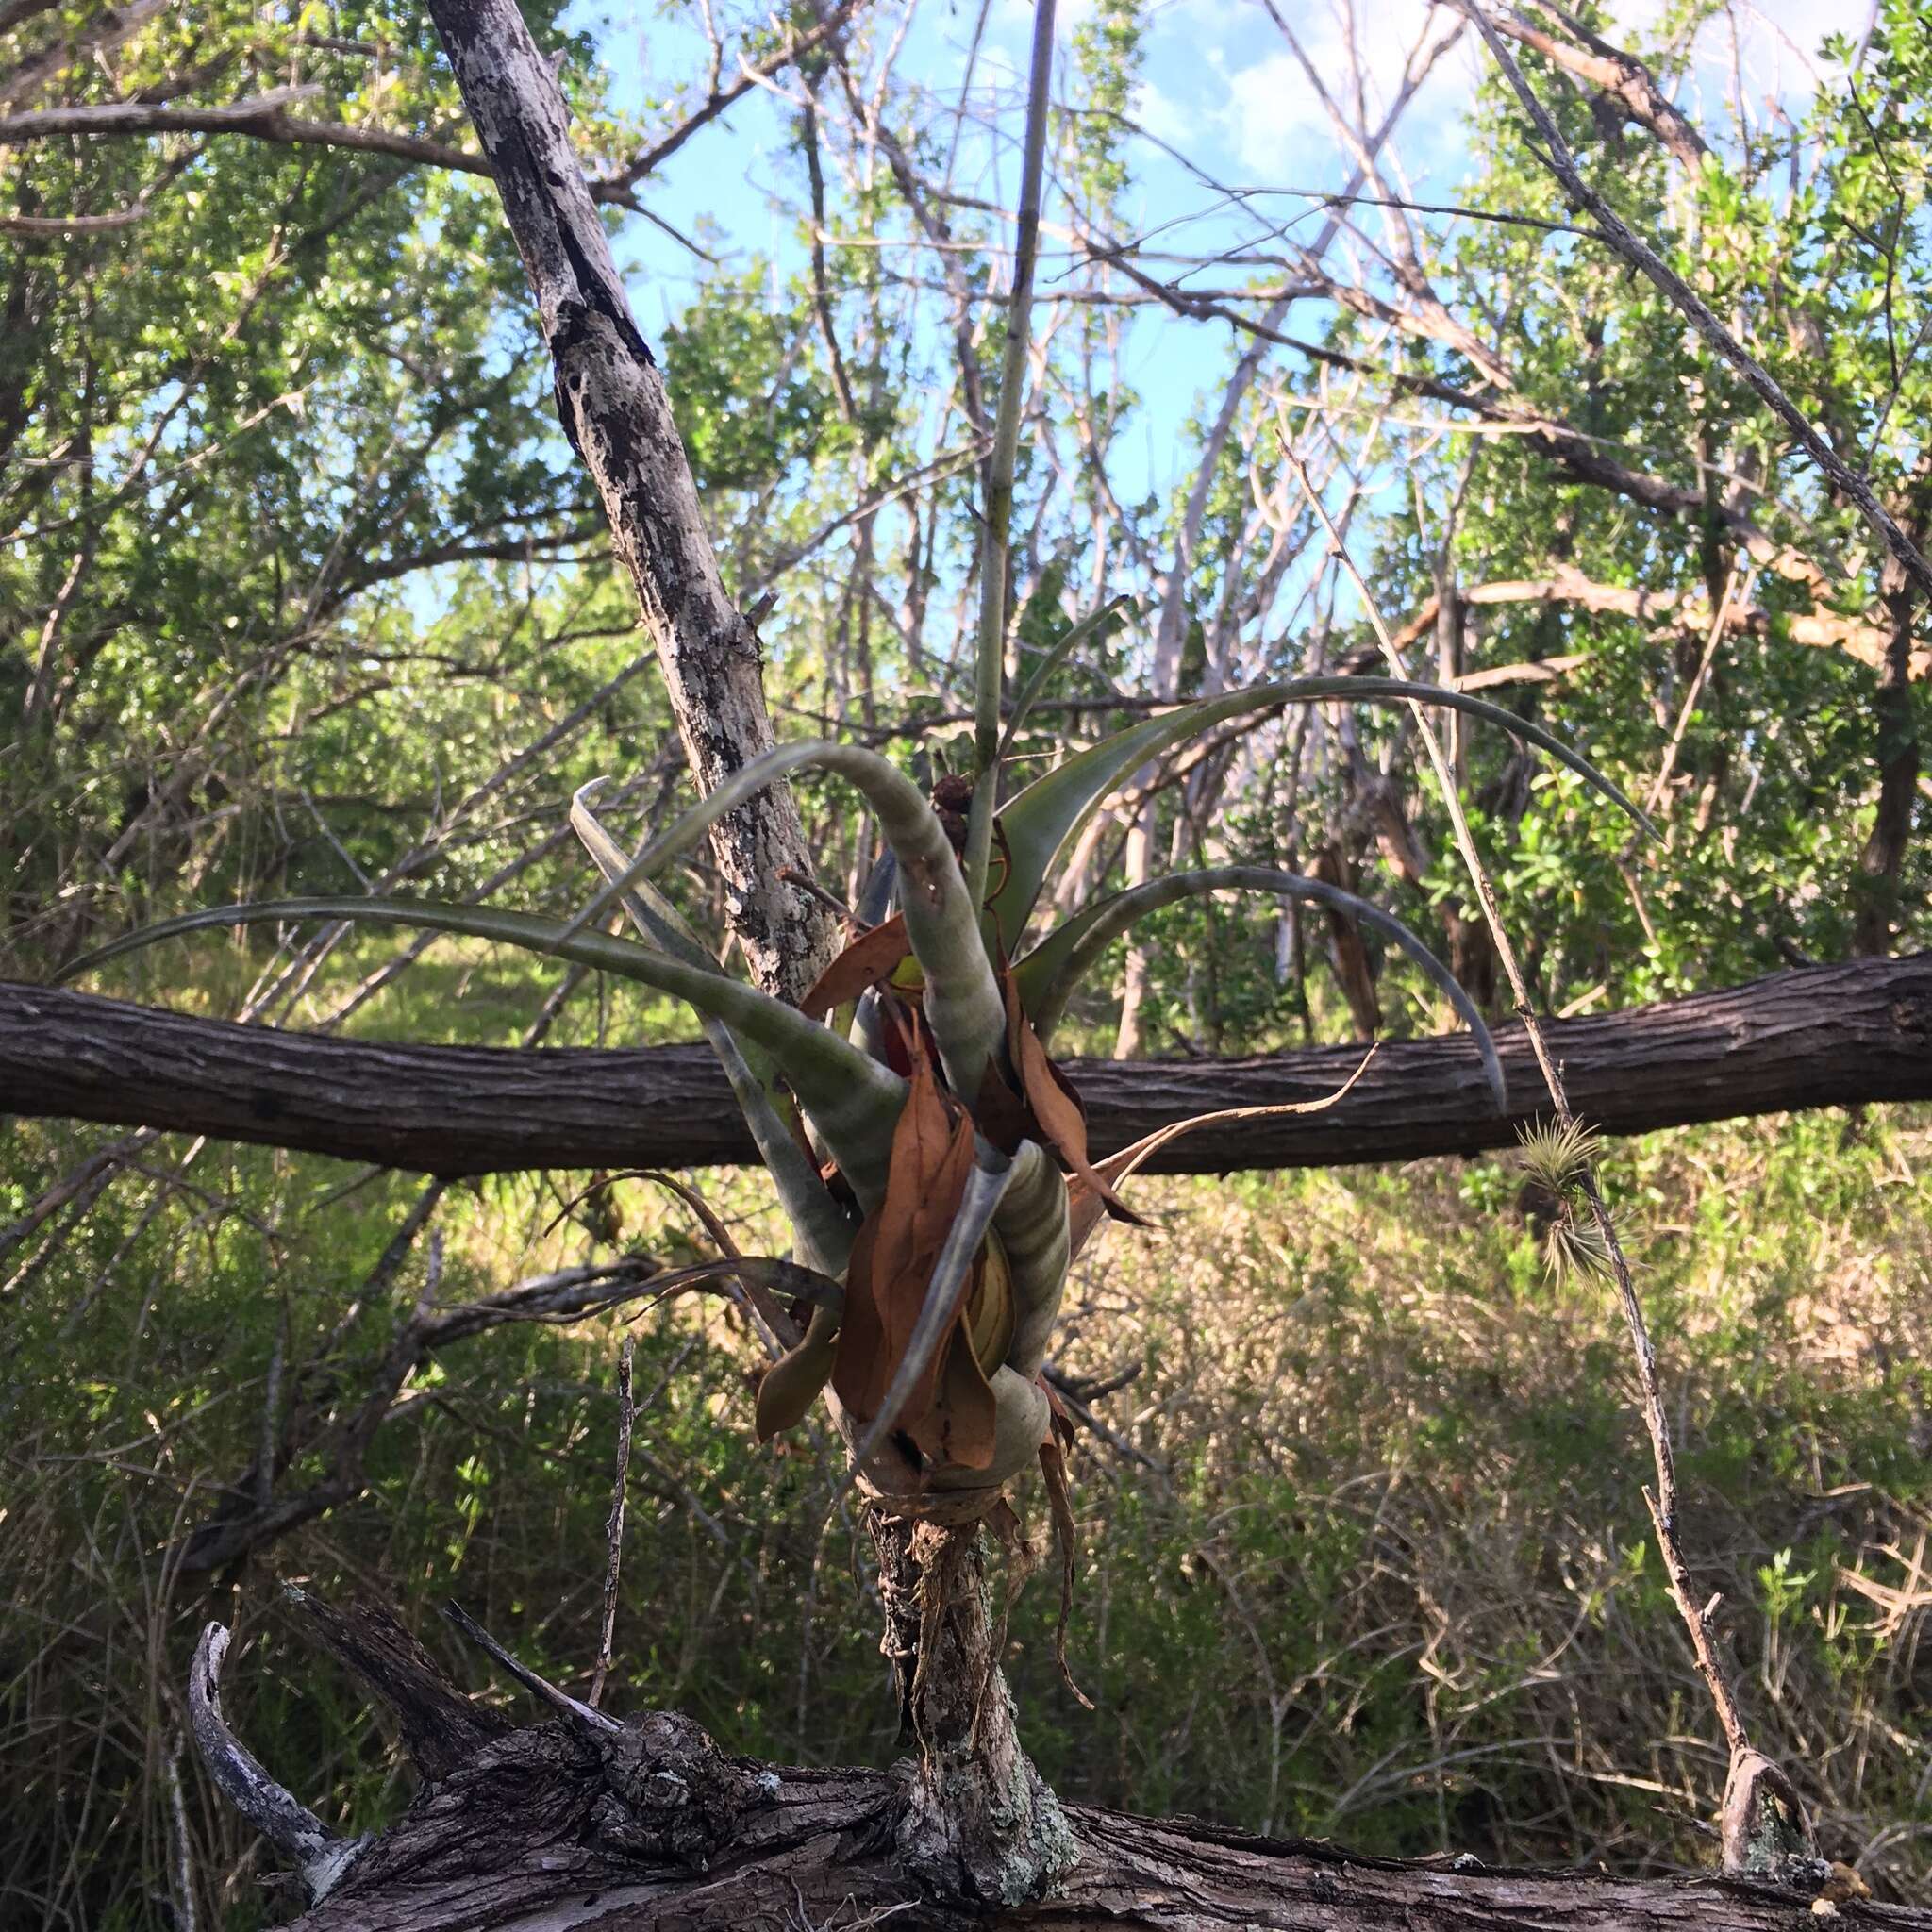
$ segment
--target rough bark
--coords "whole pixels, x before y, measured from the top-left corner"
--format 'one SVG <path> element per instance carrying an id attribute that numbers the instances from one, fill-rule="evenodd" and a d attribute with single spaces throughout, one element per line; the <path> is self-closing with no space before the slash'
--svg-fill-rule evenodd
<path id="1" fill-rule="evenodd" d="M 454 1176 L 519 1170 L 746 1163 L 755 1152 L 708 1049 L 694 1044 L 631 1051 L 391 1046 L 201 1020 L 85 994 L 0 982 L 0 1110 L 209 1135 Z M 1803 968 L 1673 1002 L 1545 1024 L 1579 1114 L 1613 1135 L 1812 1107 L 1932 1099 L 1932 955 Z M 1546 1100 L 1521 1026 L 1495 1031 L 1510 1086 L 1510 1112 L 1499 1116 L 1487 1095 L 1474 1044 L 1464 1036 L 1385 1044 L 1347 1098 L 1322 1113 L 1203 1128 L 1153 1158 L 1150 1171 L 1210 1173 L 1472 1154 L 1514 1143 L 1517 1123 L 1542 1113 Z M 1071 1061 L 1069 1071 L 1090 1110 L 1091 1145 L 1103 1155 L 1195 1112 L 1314 1098 L 1335 1090 L 1359 1061 L 1360 1048 L 1341 1045 L 1273 1056 L 1172 1062 Z"/>
<path id="2" fill-rule="evenodd" d="M 1159 1823 L 1087 1807 L 1068 1807 L 1078 1862 L 1057 1896 L 1039 1904 L 988 1913 L 924 1903 L 891 1854 L 893 1820 L 903 1787 L 890 1773 L 780 1771 L 738 1822 L 738 1835 L 701 1874 L 625 1857 L 598 1841 L 593 1823 L 601 1790 L 584 1747 L 549 1726 L 515 1733 L 418 1804 L 408 1820 L 359 1859 L 345 1884 L 301 1922 L 302 1932 L 441 1932 L 595 1926 L 606 1932 L 730 1927 L 773 1932 L 880 1922 L 938 1932 L 1025 1926 L 1071 1932 L 1218 1932 L 1275 1926 L 1306 1932 L 1359 1932 L 1398 1925 L 1409 1932 L 1517 1932 L 1527 1924 L 1595 1932 L 1790 1932 L 1816 1924 L 1804 1895 L 1718 1878 L 1650 1881 L 1361 1858 L 1322 1842 L 1258 1840 L 1186 1819 Z M 1932 1912 L 1866 1905 L 1841 1908 L 1850 1924 L 1924 1932 Z"/>
<path id="3" fill-rule="evenodd" d="M 1062 1808 L 1020 1744 L 1015 1701 L 995 1661 L 1001 1649 L 984 1527 L 915 1523 L 875 1514 L 870 1526 L 879 1560 L 878 1582 L 885 1623 L 881 1649 L 893 1663 L 902 1713 L 902 1740 L 918 1753 L 903 1769 L 893 1836 L 900 1872 L 927 1896 L 945 1897 L 992 1909 L 1033 1900 L 1071 1868 L 1077 1855 Z M 1008 1545 L 1008 1564 L 1024 1563 L 1017 1539 Z"/>
<path id="4" fill-rule="evenodd" d="M 432 0 L 431 9 L 497 186 L 532 289 L 553 362 L 559 416 L 599 492 L 618 557 L 632 576 L 696 782 L 705 793 L 773 743 L 757 633 L 725 594 L 659 371 L 632 317 L 591 191 L 568 138 L 567 111 L 554 75 L 511 0 Z M 830 956 L 833 934 L 819 904 L 786 881 L 787 874 L 811 876 L 810 857 L 791 791 L 781 782 L 729 813 L 712 832 L 713 850 L 727 889 L 729 918 L 761 986 L 795 1000 L 804 994 Z"/>
<path id="5" fill-rule="evenodd" d="M 1861 855 L 1855 891 L 1854 951 L 1867 955 L 1883 954 L 1890 949 L 1893 926 L 1902 909 L 1902 881 L 1917 801 L 1922 756 L 1910 683 L 1925 651 L 1914 651 L 1916 626 L 1923 601 L 1896 558 L 1888 555 L 1881 565 L 1880 591 L 1890 626 L 1875 705 L 1879 791 L 1873 827 Z M 1932 458 L 1922 458 L 1902 509 L 1914 541 L 1923 542 L 1932 511 Z"/>

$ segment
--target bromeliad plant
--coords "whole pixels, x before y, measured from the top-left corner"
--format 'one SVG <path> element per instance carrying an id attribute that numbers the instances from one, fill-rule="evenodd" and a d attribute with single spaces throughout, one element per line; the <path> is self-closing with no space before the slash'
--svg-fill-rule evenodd
<path id="1" fill-rule="evenodd" d="M 242 923 L 320 919 L 402 925 L 508 943 L 642 983 L 691 1007 L 723 1066 L 794 1234 L 787 1262 L 725 1258 L 673 1285 L 734 1274 L 772 1357 L 756 1392 L 756 1427 L 762 1440 L 796 1425 L 824 1394 L 868 1487 L 909 1508 L 939 1498 L 958 1515 L 993 1507 L 1005 1487 L 1041 1453 L 1057 1476 L 1043 1363 L 1072 1262 L 1104 1214 L 1135 1221 L 1117 1191 L 1154 1141 L 1092 1160 L 1078 1098 L 1048 1053 L 1070 997 L 1117 938 L 1147 915 L 1188 896 L 1236 890 L 1320 902 L 1381 929 L 1415 959 L 1471 1027 L 1499 1108 L 1506 1098 L 1496 1050 L 1471 998 L 1424 943 L 1390 914 L 1329 884 L 1266 867 L 1231 865 L 1176 874 L 1097 900 L 1027 941 L 1054 859 L 1127 774 L 1221 724 L 1285 706 L 1334 700 L 1441 706 L 1493 724 L 1541 748 L 1642 823 L 1641 813 L 1604 776 L 1549 732 L 1467 693 L 1390 678 L 1325 675 L 1268 684 L 1177 707 L 1082 749 L 1002 803 L 1000 765 L 1055 661 L 1122 614 L 1114 605 L 1066 633 L 1008 710 L 995 670 L 990 701 L 1006 732 L 974 779 L 944 779 L 930 796 L 878 753 L 824 741 L 777 748 L 757 759 L 631 858 L 596 817 L 589 786 L 574 799 L 571 822 L 606 882 L 578 917 L 566 923 L 497 908 L 396 899 L 308 898 L 197 910 L 121 939 L 75 964 L 76 973 L 174 935 Z M 886 846 L 846 947 L 797 1008 L 723 973 L 656 883 L 725 812 L 761 788 L 808 766 L 844 777 L 872 807 Z M 637 934 L 625 940 L 597 929 L 620 907 Z"/>
<path id="2" fill-rule="evenodd" d="M 1034 914 L 1056 858 L 1113 789 L 1152 760 L 1234 720 L 1324 699 L 1445 707 L 1495 724 L 1546 751 L 1641 821 L 1634 805 L 1550 733 L 1471 694 L 1391 678 L 1319 675 L 1231 691 L 1147 718 L 1063 760 L 1007 802 L 999 787 L 1014 741 L 1057 667 L 1123 621 L 1120 599 L 1066 630 L 1008 705 L 1003 686 L 1010 579 L 1008 546 L 1041 199 L 1055 6 L 1037 0 L 1014 259 L 980 538 L 973 775 L 943 782 L 931 797 L 876 752 L 824 741 L 776 748 L 752 760 L 634 858 L 626 858 L 580 791 L 571 821 L 607 883 L 575 921 L 403 899 L 311 899 L 221 908 L 161 924 L 94 953 L 75 972 L 174 934 L 246 922 L 318 918 L 410 925 L 510 943 L 641 982 L 690 1005 L 721 1060 L 794 1235 L 793 1259 L 732 1264 L 774 1358 L 757 1391 L 757 1428 L 766 1438 L 796 1424 L 824 1393 L 851 1445 L 853 1468 L 874 1490 L 910 1508 L 937 1494 L 963 1520 L 994 1507 L 1005 1486 L 1038 1455 L 1056 1478 L 1043 1361 L 1073 1259 L 1104 1213 L 1133 1221 L 1116 1189 L 1153 1143 L 1091 1161 L 1080 1104 L 1047 1050 L 1071 995 L 1118 937 L 1151 913 L 1188 896 L 1236 889 L 1318 901 L 1386 931 L 1419 962 L 1472 1027 L 1500 1108 L 1505 1099 L 1501 1065 L 1479 1013 L 1455 978 L 1413 934 L 1386 913 L 1328 884 L 1260 866 L 1183 872 L 1097 900 L 1028 944 Z M 655 882 L 741 801 L 806 766 L 837 774 L 865 796 L 888 848 L 849 944 L 798 1008 L 723 974 Z M 596 929 L 619 907 L 637 933 L 626 941 Z"/>

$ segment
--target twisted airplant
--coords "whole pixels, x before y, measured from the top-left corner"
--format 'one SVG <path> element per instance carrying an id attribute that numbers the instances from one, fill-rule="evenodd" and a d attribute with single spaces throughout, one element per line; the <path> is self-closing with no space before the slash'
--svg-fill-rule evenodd
<path id="1" fill-rule="evenodd" d="M 590 786 L 574 799 L 570 820 L 606 882 L 576 920 L 562 922 L 501 908 L 392 898 L 305 898 L 209 908 L 116 940 L 75 964 L 75 974 L 174 935 L 253 922 L 345 920 L 467 935 L 572 961 L 648 986 L 691 1007 L 722 1064 L 795 1237 L 790 1273 L 745 1261 L 739 1278 L 775 1323 L 780 1352 L 758 1389 L 755 1424 L 761 1438 L 795 1425 L 824 1394 L 870 1486 L 895 1498 L 978 1491 L 991 1500 L 1041 1452 L 1051 1424 L 1042 1367 L 1072 1261 L 1104 1212 L 1133 1220 L 1116 1189 L 1143 1149 L 1097 1165 L 1090 1159 L 1080 1103 L 1046 1051 L 1071 996 L 1118 937 L 1152 912 L 1190 896 L 1232 890 L 1314 901 L 1383 929 L 1417 961 L 1471 1029 L 1499 1108 L 1507 1097 L 1495 1047 L 1471 998 L 1418 937 L 1386 912 L 1332 885 L 1266 867 L 1231 865 L 1180 873 L 1096 900 L 1026 942 L 1054 860 L 1113 788 L 1150 760 L 1233 719 L 1289 705 L 1336 701 L 1441 706 L 1497 725 L 1546 752 L 1639 821 L 1643 816 L 1604 775 L 1551 733 L 1469 693 L 1395 679 L 1334 675 L 1270 683 L 1174 708 L 1067 758 L 1002 804 L 995 765 L 939 802 L 875 751 L 824 741 L 779 747 L 756 759 L 631 857 L 595 816 Z M 845 778 L 870 806 L 888 851 L 894 909 L 877 906 L 800 1009 L 722 972 L 655 881 L 723 815 L 758 790 L 808 767 Z M 1044 678 L 1039 672 L 1009 708 L 991 681 L 999 754 L 1008 750 Z M 1063 637 L 1047 663 L 1120 616 L 1112 604 Z M 974 853 L 990 855 L 981 894 L 967 884 Z M 621 907 L 635 939 L 595 929 Z M 790 1311 L 772 1301 L 770 1282 L 791 1283 Z M 692 1273 L 709 1281 L 732 1273 L 724 1261 Z"/>

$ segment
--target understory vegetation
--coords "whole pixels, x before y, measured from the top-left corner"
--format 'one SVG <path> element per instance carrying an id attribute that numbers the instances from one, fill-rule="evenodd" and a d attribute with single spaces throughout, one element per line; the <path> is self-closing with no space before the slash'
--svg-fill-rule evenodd
<path id="1" fill-rule="evenodd" d="M 801 982 L 857 934 L 900 791 L 957 915 L 826 1004 L 874 1026 L 877 1190 L 947 960 L 970 954 L 985 1010 L 932 1032 L 961 1205 L 996 1101 L 1050 1185 L 1090 1167 L 1044 1053 L 1200 1060 L 1587 1014 L 1932 945 L 1926 548 L 1932 540 L 1932 10 L 1894 0 L 1813 47 L 1773 46 L 1740 7 L 1490 8 L 1319 0 L 1257 8 L 1091 0 L 1029 58 L 1021 8 L 815 0 L 618 8 L 523 1 L 684 446 L 726 657 L 764 679 L 738 718 L 693 717 L 591 461 L 560 428 L 552 350 L 441 41 L 417 0 L 0 0 L 0 996 L 37 994 L 136 928 L 246 901 L 328 900 L 334 909 L 115 958 L 86 992 L 220 1021 L 452 1046 L 645 1046 L 691 1040 L 691 1014 L 637 979 L 475 938 L 478 907 L 563 921 L 770 734 L 890 762 L 885 787 L 796 772 L 796 903 Z M 758 1343 L 736 1304 L 653 1300 L 649 1277 L 717 1256 L 703 1218 L 651 1178 L 530 1171 L 455 1183 L 297 1153 L 8 1112 L 0 1083 L 0 1928 L 245 1932 L 295 1907 L 188 1740 L 187 1663 L 210 1620 L 233 1629 L 229 1711 L 265 1764 L 344 1833 L 392 1823 L 412 1784 L 387 1719 L 303 1638 L 284 1586 L 392 1610 L 458 1682 L 528 1714 L 437 1614 L 452 1597 L 557 1684 L 593 1680 L 625 1338 L 639 1407 L 608 1707 L 686 1711 L 728 1750 L 818 1766 L 900 1757 L 874 1554 L 824 1411 L 758 1446 Z M 1024 1748 L 1060 1797 L 1402 1855 L 1656 1873 L 1708 1864 L 1727 1760 L 1644 1506 L 1655 1467 L 1625 1317 L 1601 1272 L 1553 1265 L 1553 1199 L 1510 1158 L 1131 1182 L 1155 1232 L 1106 1226 L 1074 1265 L 1047 1358 L 1072 1422 L 1075 1583 L 1062 1674 L 1047 1502 L 1025 1477 L 1006 1657 Z M 1778 1115 L 1606 1142 L 1599 1178 L 1653 1331 L 1683 1488 L 1682 1541 L 1761 1749 L 1881 1899 L 1923 1901 L 1932 1868 L 1932 1108 Z M 792 1133 L 864 1056 L 791 1011 L 792 1061 L 747 1075 L 841 1253 L 794 1239 L 756 1171 L 689 1174 L 745 1254 L 853 1296 L 866 1174 Z M 695 984 L 776 977 L 728 858 L 691 839 L 647 905 Z M 1017 990 L 1027 936 L 1182 873 L 1196 882 L 1068 976 Z M 472 922 L 400 939 L 337 923 L 342 899 L 449 901 Z M 1625 222 L 1711 313 L 1733 356 L 1606 238 Z M 1085 759 L 1079 808 L 1024 837 L 1017 799 Z M 1032 298 L 1019 298 L 1021 151 L 1042 180 Z M 1271 181 L 1229 129 L 1249 92 L 1266 98 Z M 1370 703 L 1384 674 L 1460 712 Z M 1592 189 L 1588 210 L 1548 165 L 1560 145 Z M 1511 74 L 1554 117 L 1532 135 Z"/>
<path id="2" fill-rule="evenodd" d="M 1068 1659 L 1094 1711 L 1077 1707 L 1053 1663 L 1051 1564 L 1015 1604 L 1008 1658 L 1029 1749 L 1064 1797 L 1341 1840 L 1368 1852 L 1657 1870 L 1703 1863 L 1723 1772 L 1642 1509 L 1649 1452 L 1633 1413 L 1626 1341 L 1602 1283 L 1544 1269 L 1541 1208 L 1510 1159 L 1138 1184 L 1162 1237 L 1115 1230 L 1081 1260 L 1058 1360 L 1098 1423 L 1074 1460 L 1081 1556 Z M 250 1660 L 231 1697 L 251 1746 L 346 1830 L 392 1818 L 409 1785 L 382 1722 L 279 1607 L 278 1582 L 391 1605 L 459 1681 L 485 1690 L 485 1674 L 435 1613 L 453 1595 L 556 1681 L 581 1690 L 592 1664 L 613 1445 L 618 1320 L 506 1327 L 439 1353 L 376 1435 L 366 1494 L 232 1571 L 173 1580 L 185 1536 L 257 1454 L 281 1336 L 364 1303 L 343 1372 L 373 1356 L 425 1282 L 420 1255 L 379 1297 L 358 1296 L 422 1184 L 385 1175 L 343 1199 L 340 1164 L 210 1146 L 158 1213 L 135 1183 L 9 1300 L 0 1802 L 12 1824 L 6 1911 L 80 1928 L 152 1923 L 180 1830 L 241 1925 L 258 1922 L 248 1840 L 180 1751 L 179 1685 L 201 1622 L 230 1621 Z M 1932 1862 L 1932 1660 L 1923 1646 L 1932 1591 L 1932 1205 L 1923 1109 L 1690 1129 L 1619 1144 L 1607 1158 L 1671 1374 L 1688 1496 L 1686 1535 L 1723 1612 L 1764 1746 L 1807 1767 L 1824 1850 L 1853 1859 L 1881 1896 L 1915 1898 Z M 639 1424 L 611 1704 L 686 1709 L 729 1748 L 796 1762 L 889 1762 L 899 1751 L 856 1518 L 828 1505 L 842 1461 L 827 1430 L 760 1451 L 749 1446 L 751 1344 L 725 1309 L 681 1305 L 636 1319 Z M 611 1252 L 537 1181 L 494 1182 L 451 1203 L 439 1298 Z M 694 1257 L 691 1227 L 639 1182 L 614 1189 L 617 1244 L 667 1266 Z M 707 1193 L 752 1246 L 756 1184 L 713 1174 Z M 16 1196 L 66 1138 L 39 1128 L 12 1143 Z M 1037 1484 L 1021 1491 L 1033 1532 L 1045 1529 Z"/>

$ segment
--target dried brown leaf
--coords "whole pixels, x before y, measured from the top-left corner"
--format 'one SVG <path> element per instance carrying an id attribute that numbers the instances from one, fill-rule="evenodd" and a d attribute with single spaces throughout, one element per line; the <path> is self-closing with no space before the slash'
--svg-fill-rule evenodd
<path id="1" fill-rule="evenodd" d="M 1077 1567 L 1077 1530 L 1073 1512 L 1066 1464 L 1060 1444 L 1051 1433 L 1040 1449 L 1040 1460 L 1061 1563 L 1061 1597 L 1054 1641 L 1056 1661 L 1064 1683 L 1082 1707 L 1090 1710 L 1095 1707 L 1072 1676 L 1066 1655 L 1066 1641 Z"/>
<path id="2" fill-rule="evenodd" d="M 1088 1155 L 1086 1117 L 1077 1094 L 1047 1054 L 1026 1018 L 1010 974 L 1002 981 L 1008 1014 L 1008 1053 L 1026 1103 L 1046 1141 L 1110 1215 L 1136 1225 L 1148 1224 L 1120 1200 L 1108 1178 L 1091 1164 Z"/>
<path id="3" fill-rule="evenodd" d="M 905 919 L 901 913 L 859 934 L 829 964 L 800 1004 L 800 1010 L 809 1018 L 822 1018 L 855 999 L 874 985 L 891 977 L 910 951 Z"/>
<path id="4" fill-rule="evenodd" d="M 877 1415 L 917 1324 L 928 1284 L 974 1168 L 973 1122 L 942 1091 L 926 1055 L 919 1053 L 913 1058 L 908 1099 L 895 1129 L 884 1198 L 860 1231 L 847 1272 L 847 1307 L 833 1380 L 841 1402 L 862 1420 Z M 901 1410 L 902 1425 L 908 1425 L 931 1408 L 943 1371 L 938 1356 Z"/>

